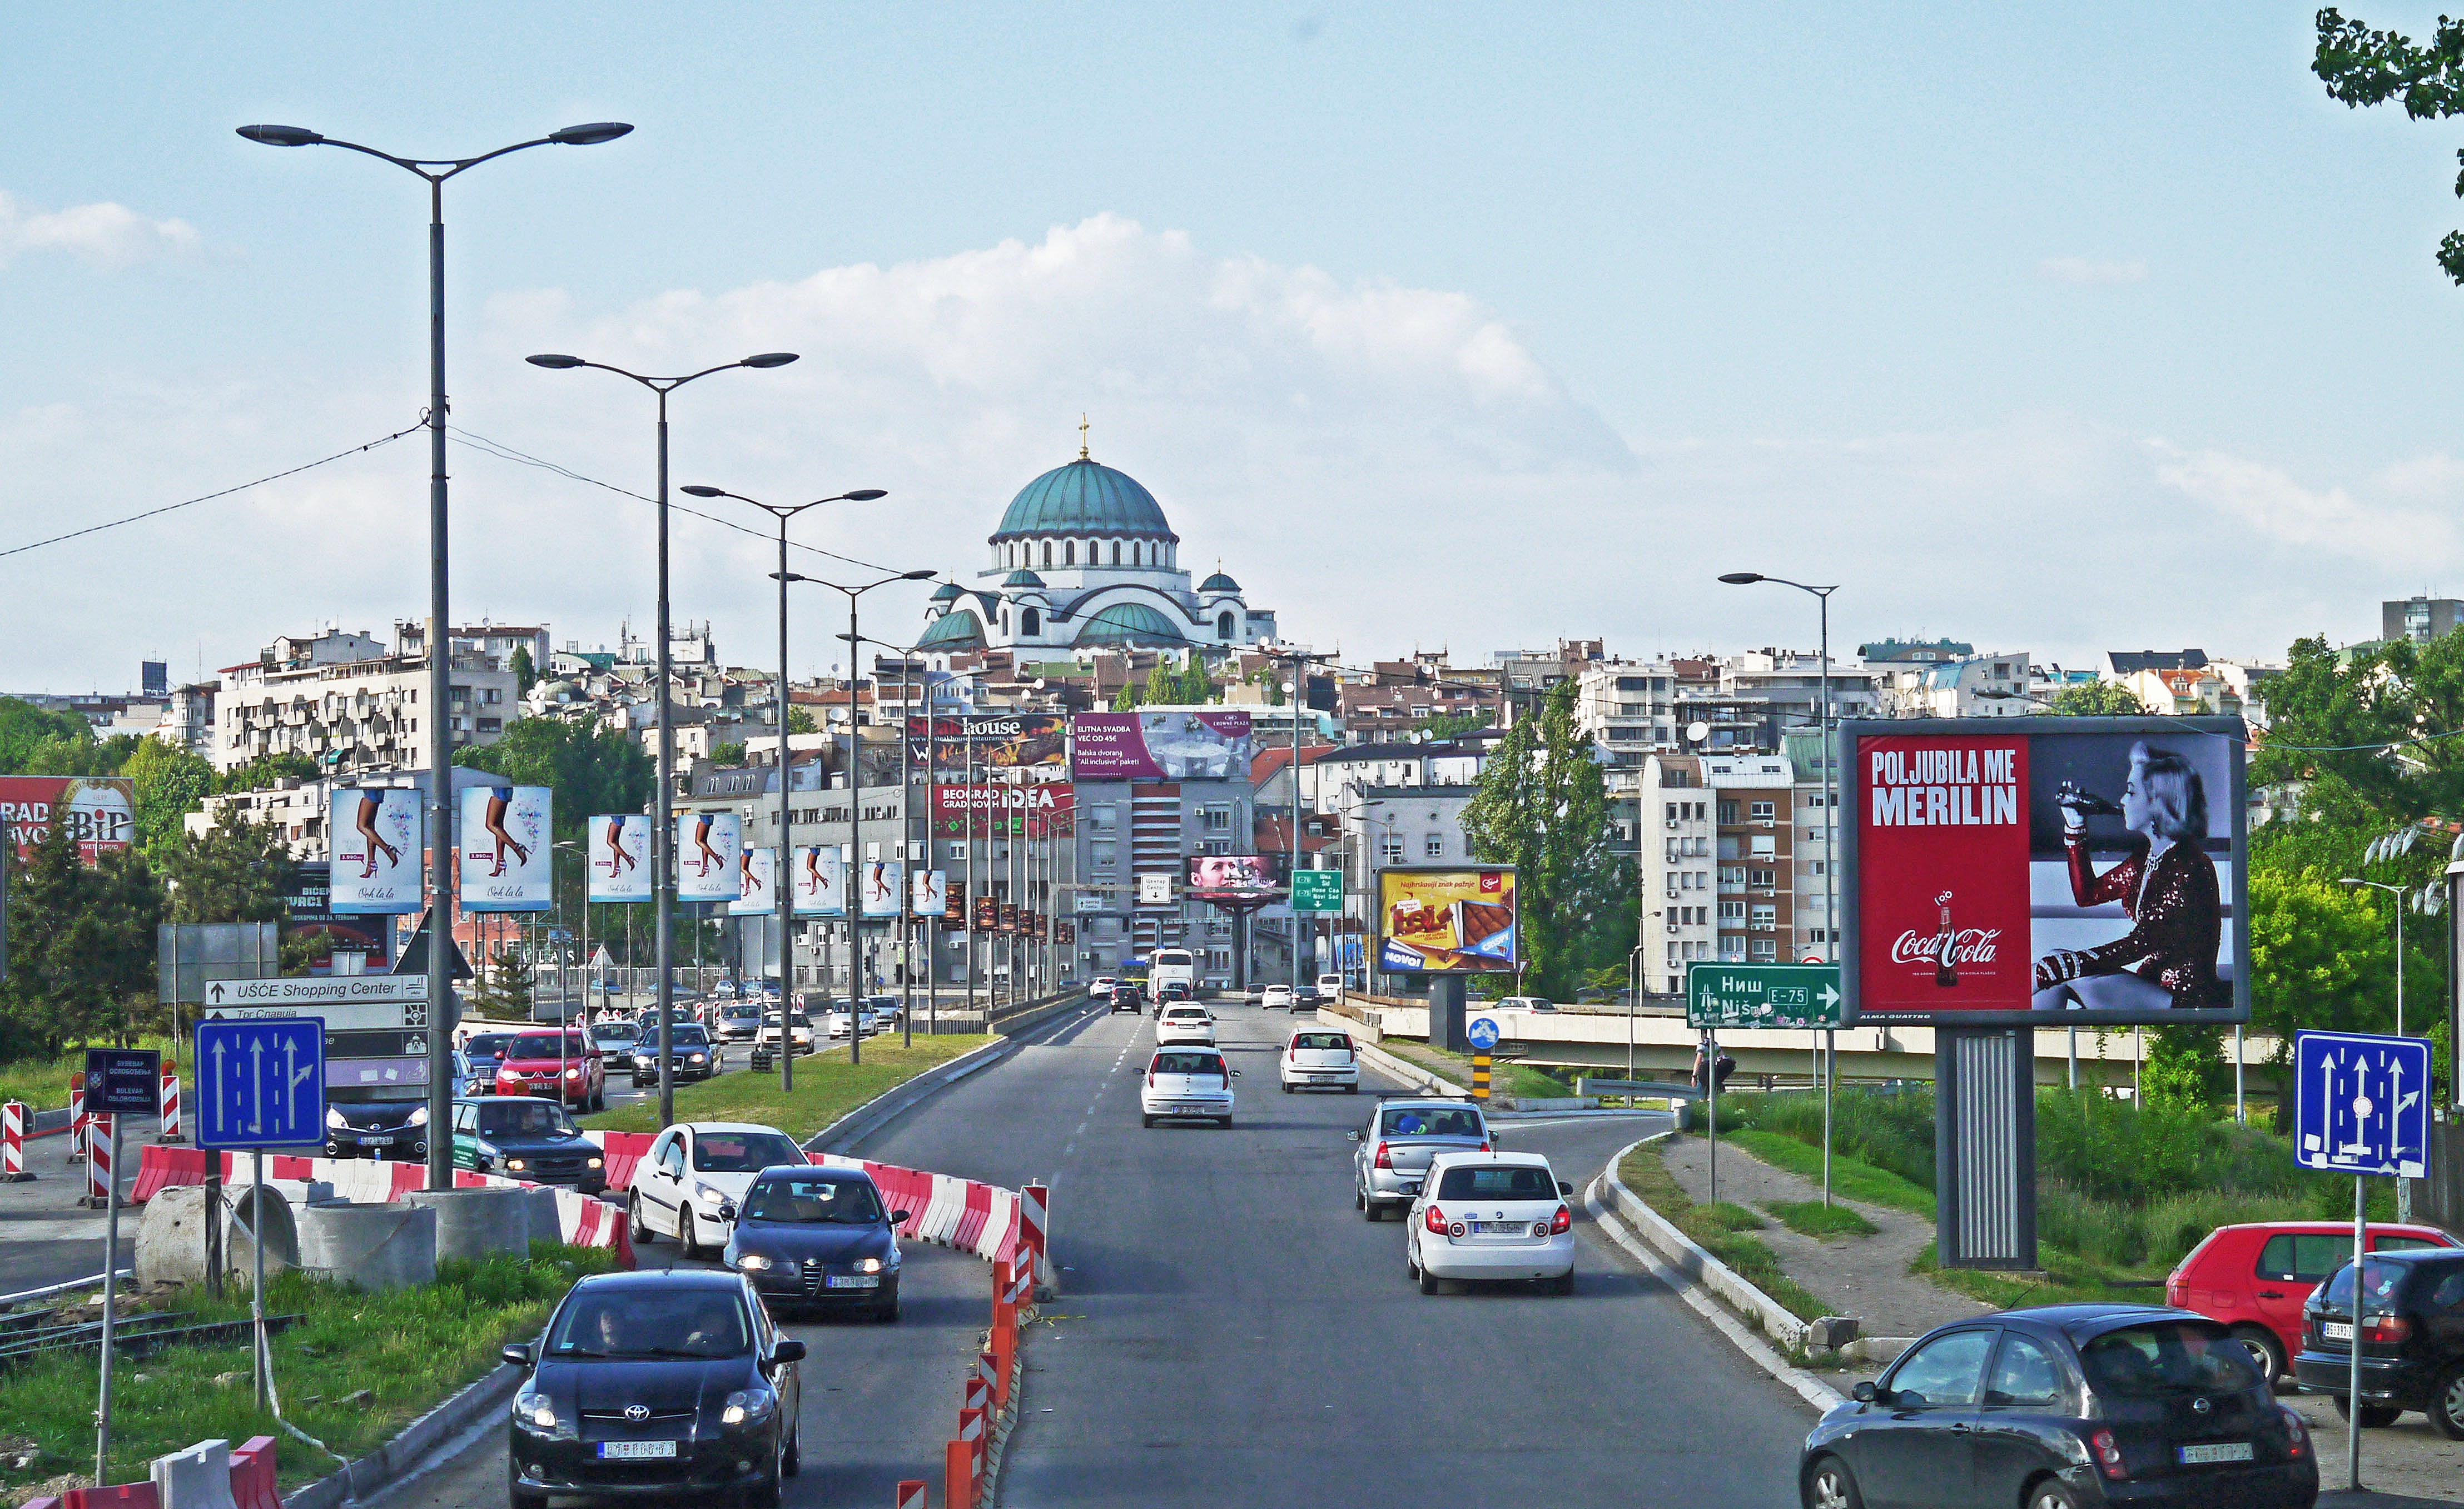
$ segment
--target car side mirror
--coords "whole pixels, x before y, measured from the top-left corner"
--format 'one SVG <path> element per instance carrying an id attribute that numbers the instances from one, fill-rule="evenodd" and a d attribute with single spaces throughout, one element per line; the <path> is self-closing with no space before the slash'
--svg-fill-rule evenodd
<path id="1" fill-rule="evenodd" d="M 1851 1398 L 1856 1402 L 1869 1404 L 1880 1402 L 1880 1394 L 1875 1383 L 1869 1380 L 1858 1382 L 1851 1390 Z"/>
<path id="2" fill-rule="evenodd" d="M 1232 1069 L 1227 1072 L 1231 1078 L 1238 1078 L 1242 1076 L 1242 1071 L 1236 1069 Z"/>
<path id="3" fill-rule="evenodd" d="M 1571 1197 L 1573 1193 L 1573 1188 L 1569 1181 L 1559 1180 L 1557 1186 L 1561 1196 Z"/>
<path id="4" fill-rule="evenodd" d="M 734 1201 L 722 1201 L 719 1207 L 718 1214 L 720 1219 L 733 1223 L 738 1219 L 738 1208 Z"/>
<path id="5" fill-rule="evenodd" d="M 529 1344 L 509 1344 L 502 1347 L 500 1355 L 502 1362 L 526 1368 L 534 1366 L 534 1347 Z"/>
<path id="6" fill-rule="evenodd" d="M 797 1363 L 807 1357 L 807 1345 L 803 1341 L 792 1338 L 782 1338 L 775 1344 L 771 1359 L 775 1363 Z"/>
<path id="7" fill-rule="evenodd" d="M 911 1217 L 911 1213 L 907 1211 L 894 1211 L 889 1214 L 889 1223 L 894 1226 L 902 1225 L 908 1222 Z"/>
<path id="8" fill-rule="evenodd" d="M 1357 1129 L 1352 1129 L 1345 1133 L 1347 1140 L 1355 1144 L 1361 1142 L 1363 1138 L 1362 1132 Z"/>

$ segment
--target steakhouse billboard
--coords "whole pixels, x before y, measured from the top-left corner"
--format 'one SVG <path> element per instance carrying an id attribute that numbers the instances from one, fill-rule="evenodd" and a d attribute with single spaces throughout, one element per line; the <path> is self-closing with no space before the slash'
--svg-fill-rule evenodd
<path id="1" fill-rule="evenodd" d="M 927 772 L 927 780 L 958 783 L 995 772 L 1020 772 L 1031 782 L 1067 778 L 1068 724 L 1064 714 L 1018 714 L 1012 715 L 910 717 L 906 720 L 910 772 Z"/>
<path id="2" fill-rule="evenodd" d="M 133 781 L 126 777 L 99 777 L 0 776 L 0 841 L 14 848 L 21 863 L 32 859 L 33 849 L 48 839 L 55 827 L 66 826 L 81 861 L 92 864 L 102 853 L 127 849 L 135 837 Z"/>
<path id="3" fill-rule="evenodd" d="M 2247 1020 L 2249 1004 L 2243 761 L 2247 734 L 2239 718 L 2032 718 L 2021 720 L 1851 720 L 1844 725 L 1844 803 L 1843 988 L 1852 1020 L 1965 1025 L 2122 1025 Z"/>

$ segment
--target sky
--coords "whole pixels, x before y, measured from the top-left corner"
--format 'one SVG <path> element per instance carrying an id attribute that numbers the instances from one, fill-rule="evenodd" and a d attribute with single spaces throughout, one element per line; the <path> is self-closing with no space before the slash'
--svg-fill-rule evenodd
<path id="1" fill-rule="evenodd" d="M 371 157 L 248 143 L 232 128 L 271 120 L 407 155 L 473 155 L 583 120 L 633 122 L 621 142 L 519 152 L 446 187 L 449 375 L 454 445 L 451 554 L 455 619 L 536 623 L 593 648 L 653 613 L 655 517 L 654 417 L 649 394 L 604 372 L 542 372 L 520 358 L 555 350 L 665 376 L 782 349 L 795 366 L 716 374 L 671 398 L 672 478 L 785 503 L 879 486 L 883 502 L 811 509 L 794 526 L 800 570 L 855 584 L 869 567 L 979 573 L 1006 500 L 1080 442 L 1154 491 L 1200 573 L 1221 562 L 1290 638 L 1360 664 L 1421 647 L 1464 658 L 1592 638 L 1622 656 L 1815 643 L 1814 603 L 1783 588 L 1718 586 L 1727 570 L 1835 583 L 1833 647 L 1920 633 L 2079 666 L 2110 647 L 2280 658 L 2294 637 L 2374 638 L 2382 598 L 2464 593 L 2464 446 L 2453 433 L 2464 295 L 2439 272 L 2464 127 L 2333 103 L 2310 73 L 2311 10 L 2292 5 L 1746 5 L 1506 6 L 56 7 L 14 15 L 0 79 L 0 690 L 124 691 L 150 657 L 184 680 L 324 623 L 377 632 L 426 613 L 428 454 L 416 426 L 427 405 L 425 186 Z M 776 653 L 775 543 L 747 505 L 718 503 L 742 529 L 674 518 L 673 607 L 740 664 Z M 836 594 L 794 604 L 795 674 L 835 664 Z M 867 596 L 863 631 L 901 642 L 922 628 L 922 588 Z M 19 547 L 348 453 L 264 485 L 38 550 Z M 2435 10 L 2364 3 L 2366 21 L 2424 35 Z"/>

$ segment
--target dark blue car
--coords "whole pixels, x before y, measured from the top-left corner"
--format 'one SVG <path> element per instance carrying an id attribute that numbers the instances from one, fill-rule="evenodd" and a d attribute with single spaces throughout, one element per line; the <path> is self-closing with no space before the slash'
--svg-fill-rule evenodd
<path id="1" fill-rule="evenodd" d="M 758 1176 L 734 1213 L 724 1261 L 750 1280 L 759 1294 L 776 1309 L 851 1307 L 886 1323 L 899 1319 L 900 1255 L 895 1228 L 910 1213 L 888 1210 L 870 1177 L 860 1170 L 803 1165 L 766 1169 Z"/>

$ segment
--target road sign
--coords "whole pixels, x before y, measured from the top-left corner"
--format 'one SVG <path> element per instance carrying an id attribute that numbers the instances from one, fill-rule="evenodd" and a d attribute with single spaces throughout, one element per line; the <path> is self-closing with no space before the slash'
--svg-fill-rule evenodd
<path id="1" fill-rule="evenodd" d="M 210 1008 L 264 1007 L 280 1009 L 279 1015 L 300 1015 L 303 1009 L 334 1004 L 425 1003 L 429 998 L 429 981 L 425 975 L 385 974 L 310 978 L 304 977 L 208 981 L 199 995 L 184 996 Z"/>
<path id="2" fill-rule="evenodd" d="M 2365 1175 L 2421 1178 L 2426 1172 L 2429 1122 L 2431 1046 L 2427 1039 L 2329 1032 L 2303 1032 L 2296 1034 L 2296 1158 L 2302 1167 Z"/>
<path id="3" fill-rule="evenodd" d="M 263 1005 L 233 1007 L 204 1006 L 200 1015 L 207 1019 L 285 1018 L 308 1013 L 322 1017 L 330 1029 L 338 1031 L 425 1031 L 431 1025 L 427 1002 L 350 1004 L 312 1003 L 300 1009 Z"/>
<path id="4" fill-rule="evenodd" d="M 195 1145 L 201 1148 L 258 1148 L 322 1146 L 325 1120 L 324 1021 L 315 1016 L 199 1021 L 196 1030 L 197 1121 Z"/>
<path id="5" fill-rule="evenodd" d="M 1466 1026 L 1466 1037 L 1475 1050 L 1485 1053 L 1496 1046 L 1500 1038 L 1500 1028 L 1495 1018 L 1487 1017 L 1474 1017 Z"/>
<path id="6" fill-rule="evenodd" d="M 1835 964 L 1727 964 L 1696 961 L 1687 967 L 1686 1015 L 1689 1028 L 1836 1028 L 1844 1026 L 1839 967 Z"/>
<path id="7" fill-rule="evenodd" d="M 1300 869 L 1292 872 L 1290 904 L 1295 911 L 1325 912 L 1341 912 L 1343 906 L 1343 872 L 1332 870 Z"/>
<path id="8" fill-rule="evenodd" d="M 161 1054 L 158 1050 L 87 1049 L 85 1061 L 85 1108 L 88 1114 L 161 1115 Z"/>

